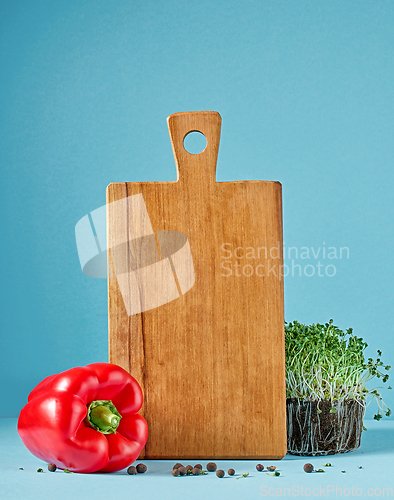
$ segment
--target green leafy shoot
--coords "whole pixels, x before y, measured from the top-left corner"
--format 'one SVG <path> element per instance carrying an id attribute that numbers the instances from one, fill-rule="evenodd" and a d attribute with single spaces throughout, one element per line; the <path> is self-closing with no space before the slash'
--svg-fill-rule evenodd
<path id="1" fill-rule="evenodd" d="M 277 471 L 275 471 L 271 474 L 267 472 L 265 473 L 270 476 L 274 476 L 276 477 L 280 476 L 280 472 L 276 470 Z"/>
<path id="2" fill-rule="evenodd" d="M 378 410 L 374 418 L 380 420 L 383 414 L 390 416 L 391 410 L 386 406 L 378 389 L 392 387 L 377 387 L 371 390 L 366 388 L 366 384 L 372 379 L 377 378 L 386 383 L 389 378 L 387 371 L 392 367 L 383 364 L 381 360 L 381 350 L 377 351 L 378 356 L 375 360 L 371 358 L 366 359 L 364 354 L 367 344 L 363 339 L 354 335 L 351 327 L 345 332 L 333 325 L 333 319 L 324 324 L 303 325 L 296 321 L 285 325 L 286 381 L 286 397 L 302 399 L 311 401 L 330 400 L 331 404 L 330 412 L 335 414 L 338 405 L 352 399 L 356 400 L 361 406 L 368 406 L 373 399 L 377 402 Z"/>

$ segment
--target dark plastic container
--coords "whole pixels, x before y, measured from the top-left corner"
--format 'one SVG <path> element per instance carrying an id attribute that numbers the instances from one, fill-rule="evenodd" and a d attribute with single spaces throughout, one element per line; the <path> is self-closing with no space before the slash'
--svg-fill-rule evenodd
<path id="1" fill-rule="evenodd" d="M 310 401 L 299 399 L 287 398 L 286 402 L 287 410 L 287 441 L 288 453 L 296 455 L 315 456 L 320 456 L 344 453 L 357 449 L 360 445 L 365 409 L 365 401 L 352 399 L 332 404 L 330 400 L 322 400 Z M 335 412 L 330 411 L 333 406 Z"/>

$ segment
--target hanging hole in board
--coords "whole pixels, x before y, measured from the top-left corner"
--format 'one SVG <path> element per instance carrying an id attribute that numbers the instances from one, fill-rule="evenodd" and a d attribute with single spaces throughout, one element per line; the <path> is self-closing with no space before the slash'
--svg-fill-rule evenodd
<path id="1" fill-rule="evenodd" d="M 191 131 L 184 137 L 183 143 L 185 150 L 191 154 L 199 154 L 204 151 L 207 145 L 207 141 L 205 135 L 198 131 Z"/>

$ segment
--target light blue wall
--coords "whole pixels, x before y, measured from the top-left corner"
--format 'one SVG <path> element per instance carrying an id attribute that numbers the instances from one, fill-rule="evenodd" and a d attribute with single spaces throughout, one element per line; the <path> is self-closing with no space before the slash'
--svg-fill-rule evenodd
<path id="1" fill-rule="evenodd" d="M 284 201 L 284 231 L 286 247 L 349 247 L 350 259 L 321 262 L 336 265 L 335 277 L 287 277 L 285 283 L 286 319 L 320 323 L 332 318 L 342 329 L 350 326 L 370 344 L 369 355 L 382 348 L 385 361 L 394 365 L 394 349 L 392 339 L 393 265 L 393 150 L 394 4 L 390 1 L 320 1 L 268 0 L 182 2 L 83 0 L 10 0 L 0 2 L 1 60 L 1 204 L 2 230 L 1 361 L 3 405 L 0 410 L 2 416 L 17 415 L 31 389 L 45 376 L 78 365 L 107 360 L 106 281 L 87 278 L 81 273 L 74 237 L 74 225 L 84 215 L 105 203 L 105 186 L 114 181 L 175 180 L 175 169 L 165 118 L 173 112 L 192 110 L 218 110 L 223 120 L 217 180 L 265 179 L 282 181 Z M 394 395 L 386 390 L 384 399 L 394 409 Z M 296 263 L 316 265 L 318 258 Z"/>

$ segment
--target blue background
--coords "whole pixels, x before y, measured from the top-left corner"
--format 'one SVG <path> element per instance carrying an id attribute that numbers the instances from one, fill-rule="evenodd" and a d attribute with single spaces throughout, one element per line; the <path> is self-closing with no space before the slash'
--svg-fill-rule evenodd
<path id="1" fill-rule="evenodd" d="M 30 391 L 43 377 L 75 366 L 108 359 L 106 281 L 86 277 L 81 273 L 73 230 L 79 218 L 105 203 L 105 186 L 114 181 L 175 180 L 176 174 L 166 123 L 167 116 L 177 111 L 219 110 L 223 120 L 217 177 L 218 181 L 251 179 L 278 180 L 283 184 L 285 247 L 349 247 L 349 259 L 322 262 L 336 265 L 335 277 L 288 276 L 285 281 L 286 321 L 324 322 L 331 318 L 342 328 L 353 327 L 356 334 L 366 339 L 370 356 L 380 347 L 385 362 L 394 364 L 392 333 L 393 271 L 392 265 L 394 108 L 393 86 L 394 67 L 394 4 L 389 1 L 268 1 L 264 0 L 177 2 L 139 1 L 9 0 L 0 2 L 1 60 L 1 106 L 0 139 L 2 174 L 0 204 L 2 238 L 1 335 L 1 371 L 3 403 L 0 416 L 17 416 Z M 394 408 L 394 394 L 383 391 L 387 405 Z M 296 263 L 317 265 L 314 258 Z M 376 411 L 375 405 L 370 405 L 369 417 Z"/>

